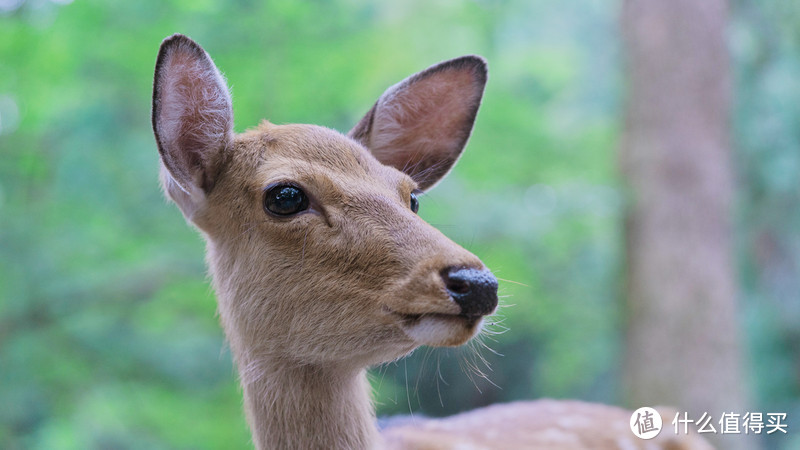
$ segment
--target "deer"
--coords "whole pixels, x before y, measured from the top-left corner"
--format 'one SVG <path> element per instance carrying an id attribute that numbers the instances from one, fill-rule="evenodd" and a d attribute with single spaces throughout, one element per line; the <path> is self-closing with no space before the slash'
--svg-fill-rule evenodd
<path id="1" fill-rule="evenodd" d="M 477 334 L 498 305 L 498 280 L 479 258 L 455 243 L 417 215 L 420 194 L 432 188 L 452 169 L 469 140 L 487 80 L 487 63 L 479 56 L 465 56 L 436 64 L 390 87 L 347 134 L 317 125 L 275 124 L 265 121 L 240 135 L 233 132 L 232 100 L 226 81 L 206 51 L 190 38 L 178 33 L 163 40 L 155 64 L 152 105 L 152 124 L 160 159 L 160 180 L 164 192 L 205 239 L 207 262 L 218 305 L 218 314 L 237 369 L 253 444 L 258 449 L 643 448 L 657 441 L 638 441 L 629 428 L 630 412 L 618 407 L 574 401 L 541 400 L 495 405 L 443 419 L 419 419 L 378 431 L 366 369 L 403 357 L 419 347 L 461 346 Z M 688 436 L 666 436 L 662 448 L 706 448 L 705 443 Z"/>

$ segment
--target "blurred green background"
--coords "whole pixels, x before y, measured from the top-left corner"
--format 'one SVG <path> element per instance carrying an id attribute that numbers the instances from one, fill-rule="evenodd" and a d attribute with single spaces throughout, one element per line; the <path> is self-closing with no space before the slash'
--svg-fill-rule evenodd
<path id="1" fill-rule="evenodd" d="M 164 201 L 157 180 L 158 157 L 150 126 L 150 101 L 155 54 L 162 39 L 175 31 L 187 34 L 205 46 L 232 86 L 237 132 L 260 121 L 316 123 L 347 131 L 389 85 L 438 61 L 470 53 L 482 54 L 490 62 L 490 79 L 472 139 L 462 160 L 448 179 L 422 200 L 421 215 L 479 256 L 500 276 L 504 307 L 486 349 L 418 350 L 412 357 L 372 370 L 379 415 L 422 413 L 439 416 L 498 401 L 545 396 L 620 403 L 621 391 L 624 197 L 617 166 L 624 84 L 617 2 L 597 0 L 544 1 L 510 0 L 373 2 L 358 0 L 321 1 L 179 0 L 160 1 L 0 0 L 0 449 L 169 448 L 247 448 L 250 444 L 235 375 L 215 314 L 215 300 L 206 279 L 201 238 L 186 225 L 177 208 Z M 764 441 L 769 448 L 800 448 L 800 111 L 800 6 L 793 0 L 735 0 L 732 5 L 729 39 L 733 60 L 735 103 L 732 125 L 737 186 L 735 212 L 737 266 L 753 411 L 787 411 L 791 434 Z"/>

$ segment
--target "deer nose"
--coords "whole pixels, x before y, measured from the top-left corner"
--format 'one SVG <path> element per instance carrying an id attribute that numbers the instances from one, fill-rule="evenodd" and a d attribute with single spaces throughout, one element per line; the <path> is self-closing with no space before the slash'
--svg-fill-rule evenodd
<path id="1" fill-rule="evenodd" d="M 452 299 L 460 306 L 462 315 L 475 317 L 484 316 L 493 312 L 498 303 L 497 291 L 498 287 L 497 279 L 489 270 L 459 267 L 448 267 L 441 272 L 441 276 Z"/>

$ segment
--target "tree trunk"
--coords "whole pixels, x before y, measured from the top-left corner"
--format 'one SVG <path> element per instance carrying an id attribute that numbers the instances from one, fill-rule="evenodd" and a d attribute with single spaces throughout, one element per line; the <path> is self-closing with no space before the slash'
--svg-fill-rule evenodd
<path id="1" fill-rule="evenodd" d="M 632 195 L 626 226 L 627 248 L 627 347 L 624 371 L 627 400 L 631 407 L 669 405 L 689 413 L 690 418 L 698 419 L 707 411 L 718 434 L 707 437 L 720 439 L 719 420 L 723 412 L 745 413 L 745 398 L 731 241 L 731 205 L 733 185 L 728 136 L 728 121 L 731 87 L 726 31 L 728 8 L 725 0 L 625 0 L 622 15 L 629 87 L 620 163 Z M 742 434 L 714 442 L 725 448 L 742 448 Z M 664 430 L 672 432 L 671 417 L 664 417 Z"/>

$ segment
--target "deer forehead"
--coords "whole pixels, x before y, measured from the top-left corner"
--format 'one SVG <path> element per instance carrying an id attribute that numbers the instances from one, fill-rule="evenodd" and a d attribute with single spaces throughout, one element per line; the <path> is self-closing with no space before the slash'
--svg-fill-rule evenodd
<path id="1" fill-rule="evenodd" d="M 318 190 L 317 194 L 340 199 L 349 192 L 356 193 L 370 192 L 392 197 L 407 196 L 417 185 L 410 177 L 396 169 L 382 164 L 363 146 L 338 132 L 321 126 L 297 124 L 277 125 L 264 121 L 261 125 L 236 137 L 234 160 L 239 159 L 238 164 L 251 168 L 249 184 L 255 189 L 261 189 L 273 183 L 290 182 L 307 183 L 306 188 Z"/>

